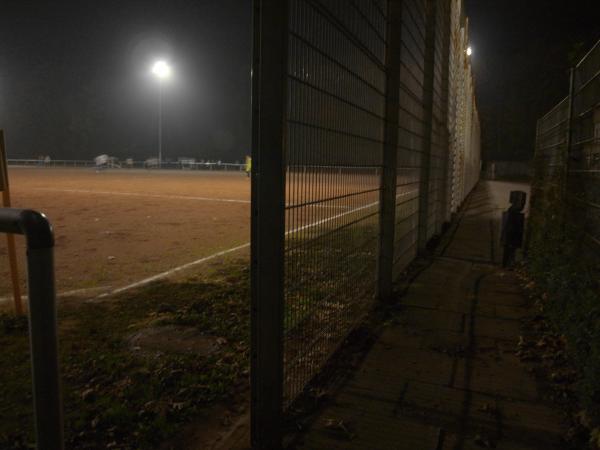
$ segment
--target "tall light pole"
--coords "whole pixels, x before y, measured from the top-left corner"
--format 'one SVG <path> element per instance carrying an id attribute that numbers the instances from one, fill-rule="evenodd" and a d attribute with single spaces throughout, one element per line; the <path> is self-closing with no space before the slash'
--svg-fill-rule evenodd
<path id="1" fill-rule="evenodd" d="M 154 63 L 151 70 L 152 74 L 155 75 L 158 81 L 158 167 L 161 168 L 162 164 L 162 88 L 163 82 L 171 76 L 172 69 L 164 60 L 159 60 Z"/>

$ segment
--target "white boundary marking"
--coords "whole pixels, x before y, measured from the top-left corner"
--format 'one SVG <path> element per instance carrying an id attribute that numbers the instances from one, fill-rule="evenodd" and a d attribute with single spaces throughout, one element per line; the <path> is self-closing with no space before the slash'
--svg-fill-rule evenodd
<path id="1" fill-rule="evenodd" d="M 216 198 L 207 197 L 186 196 L 163 194 L 152 194 L 129 192 L 107 191 L 88 190 L 78 189 L 37 188 L 36 188 L 34 189 L 40 191 L 82 194 L 115 195 L 118 196 L 146 197 L 151 198 L 174 199 L 181 200 L 204 201 L 231 203 L 251 204 L 250 200 Z M 318 205 L 307 205 L 307 207 L 311 207 L 329 209 L 349 209 L 345 206 L 333 205 Z"/>
<path id="2" fill-rule="evenodd" d="M 216 253 L 185 264 L 125 286 L 113 290 L 99 295 L 90 301 L 102 299 L 126 291 L 149 284 L 149 283 L 166 278 L 174 274 L 219 257 L 250 247 L 250 242 L 225 250 Z M 379 201 L 377 201 L 333 216 L 325 219 L 320 220 L 311 224 L 308 224 L 286 232 L 285 235 L 294 234 L 313 227 L 327 223 L 353 213 L 367 209 L 379 204 Z"/>
<path id="3" fill-rule="evenodd" d="M 96 291 L 105 290 L 110 288 L 110 286 L 100 286 L 102 287 L 86 288 L 82 288 L 61 292 L 57 294 L 57 298 L 73 296 L 80 294 L 84 294 Z M 3 297 L 0 297 L 0 304 L 8 303 L 13 301 L 13 296 L 7 296 Z M 28 299 L 28 295 L 24 295 L 21 297 L 24 301 Z"/>
<path id="4" fill-rule="evenodd" d="M 113 290 L 99 295 L 95 299 L 100 299 L 142 286 L 161 279 L 166 278 L 176 273 L 190 268 L 221 256 L 241 250 L 250 246 L 250 242 L 242 245 L 218 252 L 213 254 L 188 263 L 150 277 L 146 278 L 134 283 Z"/>
<path id="5" fill-rule="evenodd" d="M 236 203 L 251 204 L 250 200 L 215 198 L 204 197 L 184 196 L 177 195 L 155 194 L 137 193 L 129 192 L 107 191 L 84 190 L 78 189 L 65 189 L 43 188 L 36 188 L 36 190 L 44 191 L 69 193 L 92 194 L 107 195 L 124 196 L 143 197 L 169 199 L 175 199 L 199 201 L 210 201 L 217 202 Z"/>

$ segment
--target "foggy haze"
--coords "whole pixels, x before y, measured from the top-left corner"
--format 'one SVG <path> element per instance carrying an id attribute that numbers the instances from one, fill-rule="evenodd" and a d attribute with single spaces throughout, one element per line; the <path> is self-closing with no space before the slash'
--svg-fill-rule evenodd
<path id="1" fill-rule="evenodd" d="M 250 151 L 250 98 L 251 2 L 242 0 L 217 1 L 40 2 L 3 1 L 3 13 L 0 17 L 0 127 L 5 129 L 9 158 L 25 158 L 49 155 L 54 159 L 89 159 L 103 152 L 121 158 L 143 159 L 156 156 L 158 103 L 157 82 L 150 73 L 151 63 L 158 58 L 165 58 L 173 67 L 173 78 L 165 83 L 163 94 L 163 159 L 182 156 L 229 161 L 239 160 Z"/>

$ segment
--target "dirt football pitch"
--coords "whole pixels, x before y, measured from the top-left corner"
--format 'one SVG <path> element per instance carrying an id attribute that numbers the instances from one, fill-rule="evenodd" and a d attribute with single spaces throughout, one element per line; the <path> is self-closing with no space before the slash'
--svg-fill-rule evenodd
<path id="1" fill-rule="evenodd" d="M 76 291 L 77 295 L 90 298 L 122 288 L 145 279 L 226 250 L 249 243 L 250 193 L 250 181 L 243 172 L 193 171 L 106 170 L 98 173 L 92 168 L 42 168 L 10 167 L 9 173 L 13 207 L 34 209 L 45 213 L 53 224 L 56 238 L 55 263 L 57 290 L 59 294 Z M 0 307 L 10 302 L 11 289 L 5 237 L 0 237 Z M 25 290 L 25 243 L 20 235 L 17 239 L 21 284 Z"/>

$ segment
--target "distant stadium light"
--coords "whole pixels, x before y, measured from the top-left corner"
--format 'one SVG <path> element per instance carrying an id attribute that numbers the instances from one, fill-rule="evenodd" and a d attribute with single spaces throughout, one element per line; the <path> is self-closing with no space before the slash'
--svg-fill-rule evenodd
<path id="1" fill-rule="evenodd" d="M 154 75 L 160 79 L 165 79 L 170 77 L 171 73 L 171 68 L 165 61 L 159 60 L 154 63 L 151 70 Z"/>
<path id="2" fill-rule="evenodd" d="M 471 56 L 472 54 L 472 48 L 473 47 L 469 46 L 466 51 L 467 56 Z"/>
<path id="3" fill-rule="evenodd" d="M 162 86 L 162 82 L 170 77 L 172 72 L 171 68 L 166 61 L 162 60 L 157 60 L 153 65 L 151 70 L 152 74 L 156 76 L 159 80 L 158 87 L 158 168 L 161 168 L 162 164 Z"/>

